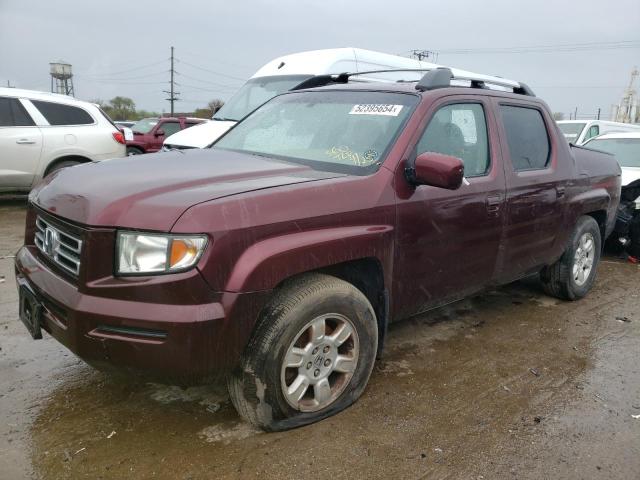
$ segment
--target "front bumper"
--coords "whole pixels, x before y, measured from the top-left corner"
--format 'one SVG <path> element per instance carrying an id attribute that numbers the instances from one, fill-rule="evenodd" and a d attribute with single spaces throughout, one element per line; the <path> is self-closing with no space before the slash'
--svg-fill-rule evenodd
<path id="1" fill-rule="evenodd" d="M 218 376 L 232 368 L 237 364 L 269 292 L 259 292 L 244 294 L 211 292 L 210 303 L 192 304 L 162 304 L 162 298 L 144 301 L 124 300 L 120 289 L 118 298 L 81 292 L 78 288 L 54 272 L 38 258 L 35 247 L 26 246 L 18 252 L 15 262 L 17 284 L 32 291 L 42 306 L 41 327 L 79 357 L 98 368 L 126 370 L 132 373 L 140 373 L 150 378 L 187 384 Z M 194 283 L 203 281 L 196 269 L 181 275 L 181 281 L 185 282 L 185 275 L 192 275 Z M 123 289 L 137 287 L 124 284 L 116 288 Z"/>

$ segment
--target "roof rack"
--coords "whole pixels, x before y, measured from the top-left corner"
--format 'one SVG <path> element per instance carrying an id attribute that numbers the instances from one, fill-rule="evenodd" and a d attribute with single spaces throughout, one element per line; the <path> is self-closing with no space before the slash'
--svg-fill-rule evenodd
<path id="1" fill-rule="evenodd" d="M 435 68 L 407 69 L 395 69 L 375 70 L 351 73 L 347 72 L 336 75 L 326 75 L 315 77 L 315 81 L 316 85 L 305 86 L 300 88 L 309 88 L 309 86 L 320 86 L 318 83 L 325 85 L 332 83 L 347 83 L 350 77 L 379 73 L 410 72 L 426 72 L 420 80 L 399 80 L 397 81 L 416 82 L 416 90 L 425 91 L 450 87 L 452 80 L 469 81 L 471 88 L 490 88 L 486 85 L 492 85 L 505 88 L 512 89 L 513 93 L 530 96 L 535 96 L 534 92 L 525 83 L 507 79 L 500 77 L 481 74 L 445 67 L 437 67 Z"/>
<path id="2" fill-rule="evenodd" d="M 461 80 L 470 82 L 472 88 L 487 88 L 486 85 L 489 84 L 513 89 L 513 93 L 530 96 L 535 96 L 534 92 L 527 85 L 523 83 L 491 76 L 473 74 L 469 75 L 470 72 L 454 73 L 451 68 L 441 67 L 427 72 L 417 84 L 416 89 L 422 91 L 444 88 L 451 86 L 451 80 Z"/>

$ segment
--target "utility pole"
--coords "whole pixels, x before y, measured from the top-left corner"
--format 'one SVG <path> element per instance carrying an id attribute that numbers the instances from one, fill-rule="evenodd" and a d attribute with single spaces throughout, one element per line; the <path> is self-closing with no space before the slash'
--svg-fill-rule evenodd
<path id="1" fill-rule="evenodd" d="M 597 120 L 600 120 L 601 110 L 601 108 L 598 108 L 597 116 Z"/>
<path id="2" fill-rule="evenodd" d="M 421 61 L 424 59 L 434 58 L 435 62 L 437 62 L 437 53 L 433 51 L 425 50 L 418 50 L 414 49 L 411 53 L 412 57 L 416 58 L 417 60 Z"/>
<path id="3" fill-rule="evenodd" d="M 169 94 L 169 98 L 165 99 L 170 102 L 170 112 L 171 116 L 174 116 L 174 102 L 178 100 L 177 96 L 180 92 L 176 92 L 174 86 L 175 86 L 174 77 L 175 70 L 174 69 L 174 48 L 172 45 L 171 49 L 170 64 L 170 90 L 162 92 Z"/>

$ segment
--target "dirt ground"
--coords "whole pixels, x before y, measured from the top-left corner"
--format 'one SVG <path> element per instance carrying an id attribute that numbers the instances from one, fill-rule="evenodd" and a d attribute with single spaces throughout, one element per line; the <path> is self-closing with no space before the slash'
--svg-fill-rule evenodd
<path id="1" fill-rule="evenodd" d="M 24 202 L 0 200 L 0 479 L 135 478 L 198 479 L 294 478 L 443 479 L 633 479 L 640 473 L 640 416 L 640 354 L 640 267 L 608 257 L 601 263 L 596 287 L 586 299 L 573 303 L 557 301 L 542 294 L 535 282 L 517 283 L 392 326 L 384 358 L 378 362 L 364 396 L 350 409 L 321 423 L 288 432 L 267 434 L 253 430 L 236 415 L 221 384 L 186 389 L 117 378 L 93 370 L 49 337 L 33 342 L 17 318 L 17 298 L 11 257 L 23 241 Z"/>

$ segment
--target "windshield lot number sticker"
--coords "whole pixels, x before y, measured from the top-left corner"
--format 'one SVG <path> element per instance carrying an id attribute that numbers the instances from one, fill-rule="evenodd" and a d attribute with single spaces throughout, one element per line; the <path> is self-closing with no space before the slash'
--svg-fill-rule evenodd
<path id="1" fill-rule="evenodd" d="M 403 106 L 404 105 L 380 104 L 357 104 L 359 105 L 354 105 L 349 114 L 356 115 L 375 115 L 398 116 Z"/>

